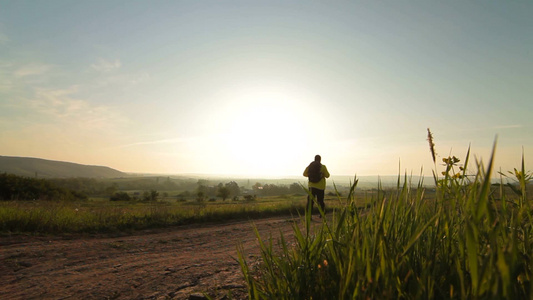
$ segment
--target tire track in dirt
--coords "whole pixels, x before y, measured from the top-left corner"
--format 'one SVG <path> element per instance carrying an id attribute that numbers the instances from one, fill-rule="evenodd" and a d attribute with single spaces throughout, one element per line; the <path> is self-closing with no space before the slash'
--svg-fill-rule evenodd
<path id="1" fill-rule="evenodd" d="M 236 300 L 246 298 L 246 290 L 237 259 L 237 245 L 241 244 L 247 257 L 252 258 L 259 254 L 258 243 L 254 232 L 252 222 L 256 226 L 262 237 L 267 238 L 271 236 L 277 240 L 281 231 L 288 240 L 293 237 L 292 224 L 299 221 L 284 217 L 277 217 L 250 221 L 233 222 L 224 224 L 194 225 L 177 227 L 153 231 L 146 231 L 127 236 L 111 237 L 72 237 L 68 239 L 57 237 L 52 238 L 24 236 L 0 237 L 0 299 L 189 299 L 191 294 L 206 293 L 215 299 L 223 298 L 230 291 Z"/>

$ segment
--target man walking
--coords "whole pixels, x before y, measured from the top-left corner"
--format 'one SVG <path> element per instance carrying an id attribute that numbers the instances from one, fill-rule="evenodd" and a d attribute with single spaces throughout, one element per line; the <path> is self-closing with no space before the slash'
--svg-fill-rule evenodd
<path id="1" fill-rule="evenodd" d="M 326 178 L 329 178 L 330 175 L 325 165 L 321 164 L 321 155 L 316 155 L 314 161 L 310 163 L 308 167 L 304 171 L 303 176 L 308 177 L 308 186 L 311 193 L 313 197 L 311 198 L 308 194 L 308 207 L 312 214 L 313 206 L 313 198 L 317 198 L 316 199 L 322 210 L 325 214 L 324 192 L 326 187 Z"/>

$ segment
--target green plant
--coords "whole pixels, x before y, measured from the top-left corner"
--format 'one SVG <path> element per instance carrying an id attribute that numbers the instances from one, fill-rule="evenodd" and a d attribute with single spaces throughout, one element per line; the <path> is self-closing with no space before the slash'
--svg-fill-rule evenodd
<path id="1" fill-rule="evenodd" d="M 261 250 L 261 263 L 254 269 L 240 253 L 239 260 L 244 278 L 248 285 L 250 299 L 527 299 L 533 298 L 533 262 L 531 257 L 533 241 L 532 218 L 532 205 L 520 187 L 521 205 L 504 205 L 508 200 L 505 190 L 492 187 L 491 180 L 494 152 L 486 166 L 476 160 L 476 171 L 467 174 L 470 149 L 466 156 L 464 166 L 456 170 L 459 159 L 455 157 L 446 158 L 443 178 L 439 178 L 434 170 L 435 193 L 431 195 L 421 182 L 413 186 L 408 176 L 399 176 L 396 188 L 386 190 L 379 184 L 376 193 L 371 195 L 370 205 L 366 207 L 366 200 L 355 197 L 356 179 L 347 198 L 338 197 L 342 206 L 335 211 L 331 220 L 322 219 L 321 224 L 312 223 L 308 213 L 302 219 L 302 223 L 294 225 L 294 242 L 289 241 L 282 235 L 277 243 L 257 235 Z M 432 158 L 436 156 L 431 134 L 428 129 Z M 526 182 L 528 177 L 522 167 L 517 177 Z"/>
<path id="2" fill-rule="evenodd" d="M 521 207 L 526 203 L 527 199 L 527 187 L 533 178 L 533 174 L 525 170 L 525 163 L 524 154 L 522 154 L 521 169 L 517 170 L 515 167 L 513 171 L 508 171 L 514 178 L 503 173 L 499 171 L 499 174 L 505 177 L 509 178 L 513 178 L 514 182 L 512 183 L 507 183 L 507 186 L 519 197 L 517 205 Z"/>

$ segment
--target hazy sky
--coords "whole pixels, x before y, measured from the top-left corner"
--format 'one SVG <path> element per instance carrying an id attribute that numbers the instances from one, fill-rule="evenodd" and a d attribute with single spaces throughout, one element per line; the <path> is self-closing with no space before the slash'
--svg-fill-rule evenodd
<path id="1" fill-rule="evenodd" d="M 497 134 L 496 166 L 506 171 L 519 166 L 523 147 L 527 161 L 533 157 L 533 1 L 151 1 L 0 1 L 0 155 L 34 157 L 110 167 L 129 172 L 237 174 L 268 176 L 299 175 L 316 154 L 320 154 L 332 175 L 397 175 L 398 171 L 430 174 L 433 167 L 427 141 L 427 127 L 433 131 L 439 160 L 451 154 L 463 158 L 469 145 L 473 154 L 486 161 Z"/>

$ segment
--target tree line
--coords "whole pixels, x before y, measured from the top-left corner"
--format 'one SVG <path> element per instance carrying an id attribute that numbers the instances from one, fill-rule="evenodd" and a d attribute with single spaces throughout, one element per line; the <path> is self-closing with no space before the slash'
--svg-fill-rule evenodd
<path id="1" fill-rule="evenodd" d="M 221 198 L 223 200 L 232 199 L 236 200 L 242 197 L 246 199 L 254 199 L 258 196 L 272 196 L 294 194 L 306 194 L 299 183 L 287 185 L 263 184 L 257 181 L 253 186 L 246 188 L 241 186 L 235 181 L 215 183 L 211 181 L 202 179 L 197 180 L 189 179 L 174 179 L 167 177 L 124 178 L 110 179 L 80 178 L 65 178 L 45 179 L 31 178 L 5 173 L 0 175 L 0 200 L 86 200 L 90 197 L 108 197 L 112 201 L 154 201 L 170 199 L 182 200 L 193 199 L 201 200 Z M 174 193 L 181 190 L 182 192 Z"/>
<path id="2" fill-rule="evenodd" d="M 6 201 L 13 200 L 65 200 L 69 201 L 78 200 L 85 200 L 89 199 L 86 195 L 77 191 L 61 187 L 48 180 L 23 177 L 11 174 L 0 174 L 0 200 Z"/>
<path id="3" fill-rule="evenodd" d="M 242 196 L 245 199 L 249 200 L 254 199 L 258 196 L 275 196 L 293 194 L 304 195 L 305 191 L 300 184 L 294 183 L 288 186 L 286 185 L 264 184 L 257 182 L 249 189 L 239 186 L 237 182 L 233 181 L 225 183 L 220 183 L 213 185 L 209 185 L 209 181 L 205 180 L 198 180 L 196 189 L 183 191 L 178 196 L 178 200 L 184 201 L 189 198 L 194 198 L 200 201 L 207 199 L 213 200 L 217 197 L 222 199 L 224 201 L 229 198 L 236 200 Z"/>

